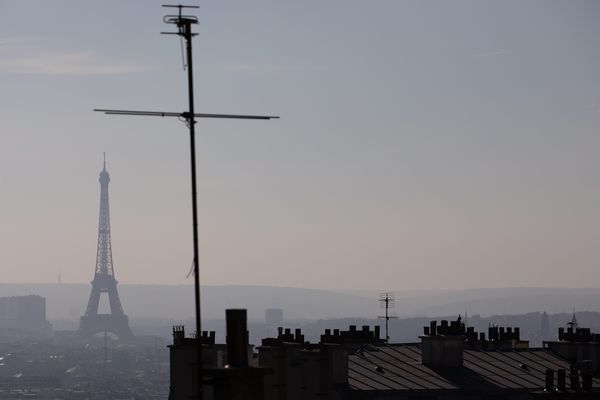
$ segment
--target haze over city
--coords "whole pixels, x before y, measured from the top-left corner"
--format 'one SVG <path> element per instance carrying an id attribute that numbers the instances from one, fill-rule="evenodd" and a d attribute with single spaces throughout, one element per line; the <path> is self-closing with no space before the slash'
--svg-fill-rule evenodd
<path id="1" fill-rule="evenodd" d="M 202 2 L 195 41 L 196 101 L 199 112 L 274 114 L 282 119 L 270 122 L 201 120 L 198 125 L 200 252 L 201 282 L 206 285 L 266 285 L 337 289 L 462 289 L 482 287 L 599 287 L 600 121 L 600 3 L 593 1 L 466 1 L 288 2 L 264 1 Z M 173 37 L 159 36 L 163 12 L 158 1 L 46 2 L 0 1 L 0 75 L 2 128 L 0 150 L 2 282 L 50 282 L 87 283 L 92 279 L 98 224 L 98 176 L 105 151 L 110 174 L 112 240 L 117 280 L 123 284 L 192 284 L 187 276 L 192 262 L 188 140 L 184 124 L 172 119 L 105 116 L 91 111 L 96 108 L 184 111 L 186 86 L 180 50 Z"/>
<path id="2" fill-rule="evenodd" d="M 600 399 L 600 185 L 600 46 L 600 2 L 592 0 L 401 0 L 353 1 L 210 0 L 166 5 L 157 0 L 51 1 L 0 1 L 0 400 L 449 400 Z"/>

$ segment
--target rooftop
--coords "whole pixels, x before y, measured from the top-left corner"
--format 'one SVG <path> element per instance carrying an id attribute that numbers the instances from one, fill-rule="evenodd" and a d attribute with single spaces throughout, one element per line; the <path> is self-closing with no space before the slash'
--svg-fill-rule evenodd
<path id="1" fill-rule="evenodd" d="M 569 363 L 554 355 L 551 351 L 540 348 L 522 349 L 505 351 L 489 350 L 475 350 L 465 349 L 463 355 L 463 366 L 459 368 L 430 368 L 421 363 L 421 343 L 364 346 L 349 357 L 349 384 L 352 390 L 405 391 L 432 390 L 444 390 L 451 389 L 467 391 L 494 391 L 513 390 L 536 391 L 544 387 L 546 369 L 565 369 L 568 375 Z M 600 379 L 593 378 L 593 389 L 600 389 Z"/>

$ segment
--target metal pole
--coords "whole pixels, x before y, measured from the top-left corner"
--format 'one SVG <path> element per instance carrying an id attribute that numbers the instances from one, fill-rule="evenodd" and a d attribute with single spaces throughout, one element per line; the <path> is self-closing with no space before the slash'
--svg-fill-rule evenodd
<path id="1" fill-rule="evenodd" d="M 196 340 L 198 377 L 198 398 L 202 400 L 203 396 L 202 351 L 202 345 L 201 340 L 202 336 L 201 325 L 201 306 L 200 293 L 199 270 L 198 231 L 197 202 L 196 164 L 195 147 L 195 127 L 194 104 L 193 77 L 192 46 L 192 38 L 191 23 L 188 21 L 184 21 L 184 33 L 186 41 L 187 53 L 188 84 L 189 104 L 189 115 L 187 115 L 187 119 L 189 127 L 190 141 L 190 150 L 191 172 L 193 226 L 194 275 L 195 295 Z"/>
<path id="2" fill-rule="evenodd" d="M 105 330 L 104 333 L 104 354 L 103 373 L 103 374 L 106 379 L 106 371 L 108 359 L 107 340 L 107 330 Z"/>
<path id="3" fill-rule="evenodd" d="M 386 295 L 385 301 L 385 305 L 386 329 L 386 343 L 389 343 L 388 324 L 389 319 L 388 312 L 388 308 L 389 298 L 387 294 Z"/>

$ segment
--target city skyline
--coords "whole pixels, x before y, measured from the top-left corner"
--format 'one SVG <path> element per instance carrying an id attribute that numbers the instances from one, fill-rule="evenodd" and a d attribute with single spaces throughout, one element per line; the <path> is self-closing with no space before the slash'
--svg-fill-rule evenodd
<path id="1" fill-rule="evenodd" d="M 201 283 L 208 285 L 235 284 L 345 289 L 452 289 L 521 286 L 566 287 L 600 287 L 600 246 L 598 130 L 600 126 L 600 49 L 596 46 L 600 5 L 592 1 L 496 2 L 380 2 L 375 6 L 340 2 L 291 4 L 260 0 L 256 4 L 200 2 L 198 36 L 195 40 L 196 100 L 199 112 L 277 114 L 283 119 L 266 125 L 204 120 L 198 124 Z M 115 117 L 93 114 L 92 108 L 185 109 L 185 80 L 177 42 L 161 36 L 163 11 L 157 1 L 82 3 L 0 2 L 0 83 L 3 87 L 0 177 L 3 187 L 0 237 L 3 251 L 2 282 L 56 282 L 88 282 L 95 255 L 98 200 L 97 176 L 105 151 L 111 176 L 111 208 L 115 259 L 120 283 L 193 284 L 187 276 L 192 263 L 186 126 L 173 120 Z"/>

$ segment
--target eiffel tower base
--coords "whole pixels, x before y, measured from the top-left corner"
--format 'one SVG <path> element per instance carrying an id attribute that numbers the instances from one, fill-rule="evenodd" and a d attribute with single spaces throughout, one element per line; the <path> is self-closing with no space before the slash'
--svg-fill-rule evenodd
<path id="1" fill-rule="evenodd" d="M 117 335 L 120 341 L 131 341 L 134 337 L 128 323 L 128 317 L 125 315 L 101 314 L 89 316 L 82 316 L 80 319 L 79 336 L 82 338 L 86 338 L 99 333 L 109 332 Z"/>

